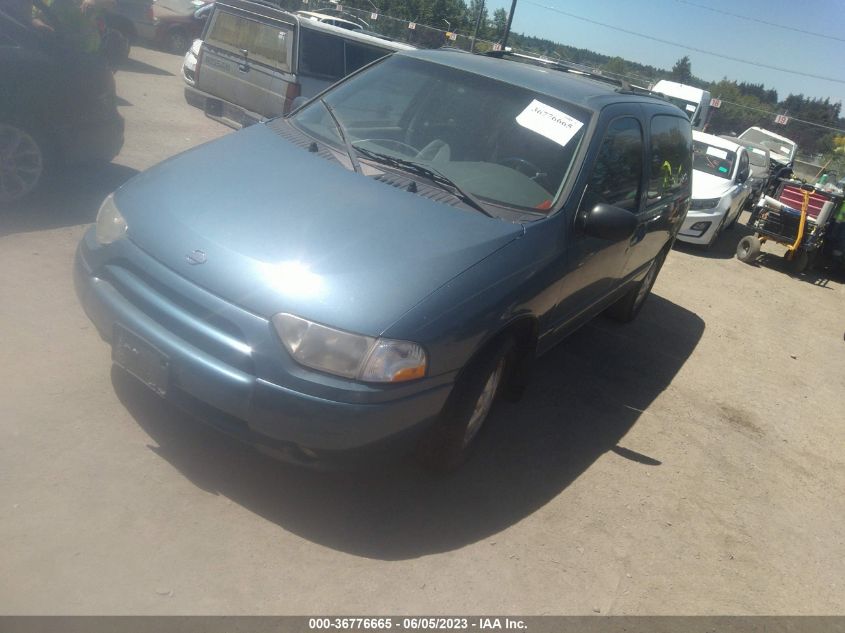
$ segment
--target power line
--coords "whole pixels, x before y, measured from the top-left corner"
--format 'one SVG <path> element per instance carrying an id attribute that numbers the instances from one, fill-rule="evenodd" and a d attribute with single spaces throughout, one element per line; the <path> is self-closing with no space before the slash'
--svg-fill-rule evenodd
<path id="1" fill-rule="evenodd" d="M 677 0 L 675 1 L 702 9 L 721 14 L 778 28 L 808 35 L 816 37 L 820 37 L 837 41 L 845 42 L 845 38 L 825 34 L 771 22 L 750 16 L 746 16 L 715 8 L 687 0 Z"/>
<path id="2" fill-rule="evenodd" d="M 601 69 L 599 74 L 608 75 L 630 81 L 650 84 L 652 81 L 635 75 L 628 75 Z M 729 101 L 720 97 L 719 99 L 722 103 L 762 113 L 773 116 L 777 116 L 781 113 L 766 109 L 758 108 Z M 833 131 L 845 134 L 845 129 L 838 128 L 789 116 L 790 121 L 800 122 L 800 123 Z M 578 63 L 571 59 L 559 55 L 559 53 L 555 53 L 565 62 L 574 63 Z M 526 55 L 533 52 L 525 50 Z M 593 67 L 591 68 L 595 71 L 600 70 Z"/>
<path id="3" fill-rule="evenodd" d="M 800 119 L 788 115 L 791 123 L 793 121 L 805 124 L 845 134 L 845 129 L 836 128 L 813 122 Z M 732 102 L 719 98 L 719 100 L 723 103 L 738 107 L 763 113 L 774 116 L 778 116 L 780 113 L 765 109 L 757 108 Z"/>
<path id="4" fill-rule="evenodd" d="M 722 54 L 680 43 L 655 37 L 620 27 L 604 23 L 571 13 L 530 0 L 523 0 L 529 4 L 579 20 L 631 35 L 703 54 L 745 64 L 792 74 L 804 77 L 808 77 L 836 83 L 845 84 L 845 79 L 836 78 L 804 72 L 759 62 L 745 60 L 740 58 Z"/>

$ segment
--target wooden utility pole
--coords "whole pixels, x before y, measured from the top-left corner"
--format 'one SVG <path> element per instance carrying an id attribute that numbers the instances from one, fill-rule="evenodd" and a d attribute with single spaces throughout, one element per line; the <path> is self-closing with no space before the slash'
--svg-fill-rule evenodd
<path id="1" fill-rule="evenodd" d="M 516 7 L 517 0 L 512 0 L 512 3 L 506 26 L 504 35 L 502 39 L 502 48 L 503 52 L 506 49 L 511 27 L 512 22 Z"/>

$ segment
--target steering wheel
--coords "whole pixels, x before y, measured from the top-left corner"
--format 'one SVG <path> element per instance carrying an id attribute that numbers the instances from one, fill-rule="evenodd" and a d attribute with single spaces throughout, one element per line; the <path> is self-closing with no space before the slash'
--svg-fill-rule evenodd
<path id="1" fill-rule="evenodd" d="M 381 138 L 371 138 L 369 139 L 362 139 L 352 142 L 353 146 L 366 143 L 371 143 L 381 145 L 388 148 L 396 148 L 402 153 L 409 157 L 416 157 L 419 153 L 418 149 L 404 142 L 393 139 Z"/>
<path id="2" fill-rule="evenodd" d="M 525 159 L 517 156 L 511 156 L 498 161 L 498 164 L 511 168 L 536 181 L 540 177 L 545 175 L 536 165 Z"/>

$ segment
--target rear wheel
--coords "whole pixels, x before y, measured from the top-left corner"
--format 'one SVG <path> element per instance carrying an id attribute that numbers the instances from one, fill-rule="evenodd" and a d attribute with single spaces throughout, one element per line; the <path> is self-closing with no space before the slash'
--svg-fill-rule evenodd
<path id="1" fill-rule="evenodd" d="M 191 46 L 192 42 L 185 31 L 178 29 L 174 29 L 169 32 L 166 41 L 165 45 L 168 52 L 176 54 L 183 55 L 188 51 Z"/>
<path id="2" fill-rule="evenodd" d="M 750 263 L 756 260 L 761 251 L 761 244 L 758 238 L 754 236 L 745 236 L 738 243 L 736 251 L 736 256 L 741 262 Z"/>
<path id="3" fill-rule="evenodd" d="M 417 452 L 420 463 L 429 470 L 447 472 L 458 468 L 467 458 L 492 408 L 503 381 L 514 345 L 510 338 L 501 343 L 492 345 L 463 370 L 447 402 L 436 423 L 420 441 Z"/>
<path id="4" fill-rule="evenodd" d="M 644 278 L 633 285 L 629 291 L 607 309 L 605 313 L 612 319 L 626 323 L 632 321 L 640 311 L 650 293 L 665 259 L 666 255 L 665 251 L 659 254 L 652 262 Z"/>
<path id="5" fill-rule="evenodd" d="M 806 250 L 800 249 L 802 250 L 795 251 L 791 259 L 787 261 L 788 270 L 793 274 L 799 274 L 805 271 L 809 263 L 809 257 Z M 788 250 L 785 256 L 786 258 L 790 252 Z"/>
<path id="6" fill-rule="evenodd" d="M 43 147 L 28 131 L 18 126 L 11 124 L 0 123 L 0 202 L 8 203 L 21 199 L 36 189 L 43 177 L 45 164 L 45 159 Z"/>

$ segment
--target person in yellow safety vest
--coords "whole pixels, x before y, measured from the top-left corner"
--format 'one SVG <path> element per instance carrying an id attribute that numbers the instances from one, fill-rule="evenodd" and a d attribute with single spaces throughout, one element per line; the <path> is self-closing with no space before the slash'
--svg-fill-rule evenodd
<path id="1" fill-rule="evenodd" d="M 85 53 L 95 53 L 99 50 L 101 39 L 97 21 L 101 9 L 113 5 L 113 0 L 83 0 L 80 4 L 79 0 L 37 0 L 33 4 L 33 25 L 39 28 L 54 31 L 59 28 L 59 35 L 74 48 Z"/>
<path id="2" fill-rule="evenodd" d="M 673 184 L 672 175 L 672 169 L 671 165 L 668 160 L 665 160 L 662 165 L 661 168 L 663 191 L 665 192 L 671 188 Z"/>

